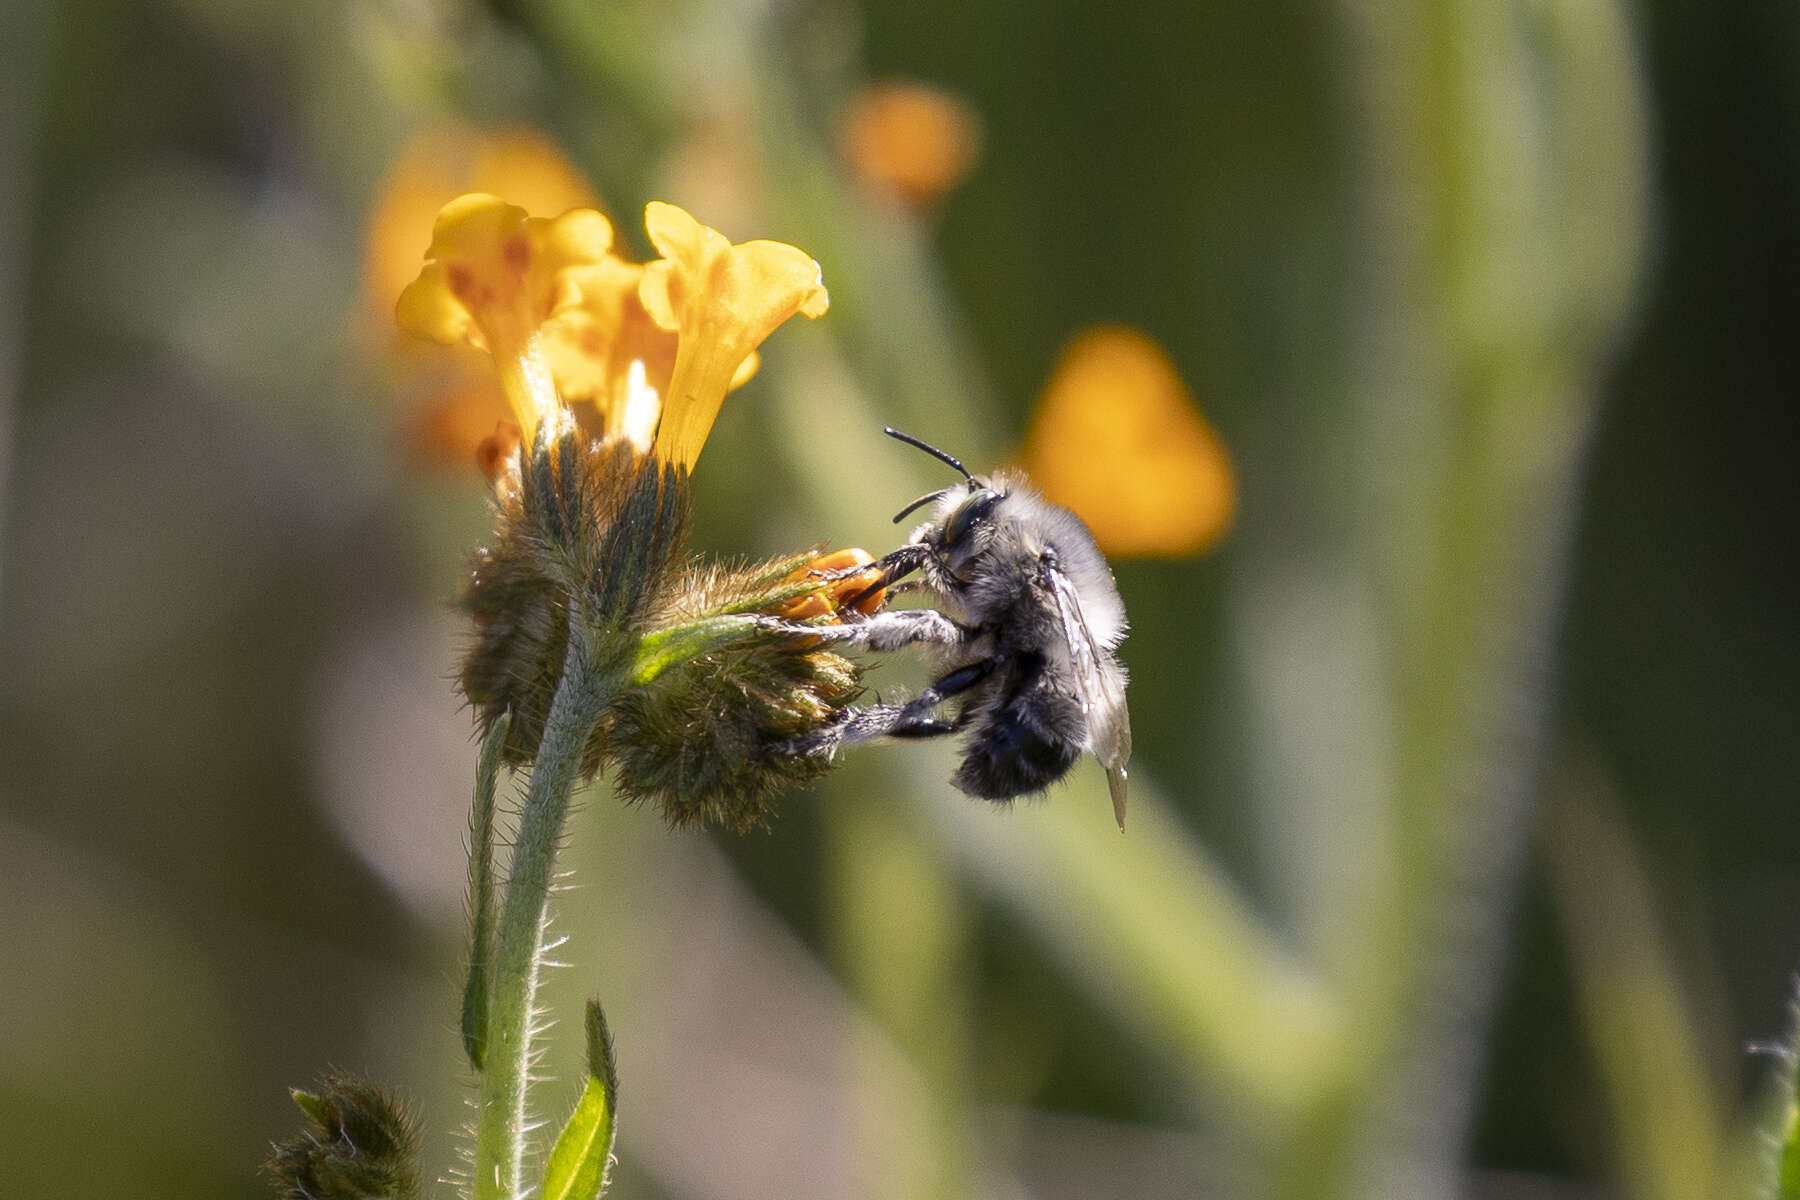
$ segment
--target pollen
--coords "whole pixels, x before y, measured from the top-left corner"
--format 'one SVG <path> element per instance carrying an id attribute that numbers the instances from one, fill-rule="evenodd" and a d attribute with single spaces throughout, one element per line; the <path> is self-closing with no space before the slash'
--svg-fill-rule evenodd
<path id="1" fill-rule="evenodd" d="M 821 581 L 818 589 L 772 608 L 769 614 L 789 620 L 800 621 L 829 617 L 836 623 L 845 609 L 867 617 L 878 611 L 886 599 L 885 589 L 880 586 L 882 575 L 869 552 L 860 548 L 846 548 L 822 555 L 791 572 L 784 581 L 798 584 L 814 577 Z M 858 566 L 869 569 L 844 575 Z"/>

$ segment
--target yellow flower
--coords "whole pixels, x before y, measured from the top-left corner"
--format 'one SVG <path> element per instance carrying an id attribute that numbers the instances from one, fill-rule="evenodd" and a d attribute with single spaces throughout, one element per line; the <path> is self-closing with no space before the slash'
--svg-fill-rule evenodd
<path id="1" fill-rule="evenodd" d="M 813 319 L 827 311 L 828 299 L 817 263 L 792 245 L 760 240 L 736 245 L 675 206 L 652 201 L 644 215 L 650 239 L 665 258 L 646 267 L 638 290 L 643 307 L 659 326 L 678 333 L 677 353 L 663 402 L 663 413 L 654 444 L 657 457 L 690 468 L 697 459 L 726 393 L 758 345 L 796 312 Z"/>
<path id="2" fill-rule="evenodd" d="M 1083 517 L 1103 550 L 1118 556 L 1178 556 L 1196 553 L 1216 543 L 1231 526 L 1237 492 L 1230 458 L 1220 438 L 1199 413 L 1187 388 L 1161 346 L 1142 333 L 1123 327 L 1100 327 L 1082 333 L 1066 348 L 1041 399 L 1026 438 L 1023 456 L 1027 472 L 1048 497 Z"/>
<path id="3" fill-rule="evenodd" d="M 645 212 L 651 239 L 668 258 L 646 265 L 630 263 L 611 253 L 612 228 L 599 213 L 579 208 L 547 221 L 487 194 L 474 194 L 450 202 L 439 213 L 424 269 L 401 294 L 396 317 L 405 330 L 443 343 L 466 341 L 492 354 L 525 440 L 566 401 L 593 399 L 604 435 L 628 438 L 672 463 L 692 467 L 726 393 L 755 374 L 758 344 L 795 311 L 816 317 L 828 306 L 817 263 L 792 246 L 760 240 L 737 246 L 672 205 L 652 203 Z"/>
<path id="4" fill-rule="evenodd" d="M 551 139 L 531 126 L 474 127 L 455 122 L 429 126 L 409 139 L 384 173 L 370 210 L 365 245 L 364 278 L 371 314 L 384 330 L 391 328 L 396 299 L 418 272 L 420 245 L 444 203 L 466 193 L 504 193 L 510 202 L 536 213 L 560 213 L 573 208 L 604 209 L 595 193 Z"/>
<path id="5" fill-rule="evenodd" d="M 494 196 L 476 193 L 449 202 L 438 214 L 423 270 L 401 295 L 395 314 L 406 331 L 446 344 L 465 339 L 492 354 L 516 418 L 528 441 L 540 422 L 554 415 L 559 407 L 556 386 L 539 343 L 542 326 L 556 310 L 578 300 L 579 294 L 568 275 L 571 268 L 594 265 L 605 258 L 612 242 L 612 225 L 592 209 L 573 209 L 553 219 L 536 218 Z"/>
<path id="6" fill-rule="evenodd" d="M 638 299 L 638 289 L 645 267 L 610 255 L 595 264 L 570 269 L 566 279 L 573 292 L 544 325 L 543 348 L 564 401 L 593 400 L 605 420 L 606 433 L 620 434 L 631 393 L 631 363 L 642 362 L 645 385 L 657 389 L 666 384 L 676 358 L 676 335 L 654 324 Z"/>
<path id="7" fill-rule="evenodd" d="M 382 178 L 369 207 L 364 248 L 363 287 L 367 328 L 376 332 L 382 359 L 411 409 L 404 419 L 404 441 L 423 464 L 454 464 L 462 469 L 477 458 L 491 476 L 493 433 L 510 410 L 491 359 L 468 345 L 459 353 L 424 356 L 411 352 L 411 338 L 393 340 L 396 300 L 419 271 L 420 253 L 439 210 L 448 201 L 467 192 L 504 192 L 510 201 L 534 213 L 560 213 L 573 208 L 602 208 L 595 192 L 547 135 L 528 126 L 479 127 L 460 123 L 437 123 L 420 130 L 399 149 Z"/>
<path id="8" fill-rule="evenodd" d="M 971 106 L 949 93 L 925 84 L 891 80 L 863 88 L 847 107 L 841 127 L 840 144 L 845 157 L 861 179 L 896 195 L 916 210 L 927 209 L 966 178 L 980 157 L 981 139 L 980 121 Z"/>

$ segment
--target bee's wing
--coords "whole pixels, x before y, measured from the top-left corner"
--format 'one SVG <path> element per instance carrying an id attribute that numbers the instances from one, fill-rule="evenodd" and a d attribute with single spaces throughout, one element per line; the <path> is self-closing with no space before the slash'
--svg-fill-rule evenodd
<path id="1" fill-rule="evenodd" d="M 1073 583 L 1055 565 L 1044 566 L 1048 584 L 1058 609 L 1063 635 L 1068 648 L 1082 708 L 1087 719 L 1090 748 L 1105 767 L 1116 820 L 1123 830 L 1127 797 L 1127 762 L 1131 752 L 1131 736 L 1124 694 L 1123 670 L 1111 653 L 1095 641 L 1084 618 L 1081 601 Z"/>

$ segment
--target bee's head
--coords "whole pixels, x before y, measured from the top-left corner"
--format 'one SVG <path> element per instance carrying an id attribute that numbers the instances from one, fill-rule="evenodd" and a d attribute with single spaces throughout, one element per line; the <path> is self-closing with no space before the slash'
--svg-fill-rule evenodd
<path id="1" fill-rule="evenodd" d="M 966 483 L 926 494 L 903 509 L 893 519 L 897 523 L 920 507 L 935 503 L 938 507 L 927 537 L 938 545 L 952 573 L 963 576 L 968 566 L 985 550 L 995 511 L 1006 493 L 984 479 L 970 474 L 958 459 L 919 439 L 889 427 L 883 430 L 888 435 L 918 448 L 951 466 L 964 476 Z"/>
<path id="2" fill-rule="evenodd" d="M 967 567 L 987 548 L 994 515 L 1005 494 L 978 478 L 974 478 L 966 485 L 953 490 L 952 497 L 959 493 L 936 529 L 941 550 L 951 571 L 958 576 L 965 576 Z"/>

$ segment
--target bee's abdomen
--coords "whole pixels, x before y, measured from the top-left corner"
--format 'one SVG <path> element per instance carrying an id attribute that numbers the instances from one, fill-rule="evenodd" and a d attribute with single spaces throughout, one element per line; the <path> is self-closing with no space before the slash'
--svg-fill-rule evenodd
<path id="1" fill-rule="evenodd" d="M 1080 757 L 1086 740 L 1086 723 L 1078 704 L 1066 695 L 1039 686 L 1013 692 L 988 714 L 987 718 L 969 739 L 966 755 L 953 781 L 966 794 L 999 801 L 1042 790 L 1062 777 Z"/>

